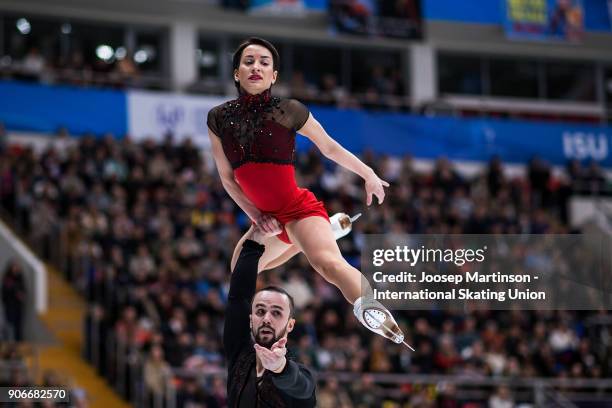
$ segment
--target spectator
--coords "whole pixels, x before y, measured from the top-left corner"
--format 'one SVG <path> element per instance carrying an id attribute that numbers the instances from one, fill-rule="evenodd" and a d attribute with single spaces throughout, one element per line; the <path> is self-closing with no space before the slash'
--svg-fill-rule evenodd
<path id="1" fill-rule="evenodd" d="M 8 144 L 8 136 L 4 123 L 0 122 L 0 154 L 1 156 L 4 152 Z"/>
<path id="2" fill-rule="evenodd" d="M 338 85 L 336 75 L 331 73 L 327 73 L 322 76 L 321 83 L 320 91 L 318 95 L 318 102 L 322 104 L 329 105 L 335 105 L 342 101 L 345 96 L 344 90 Z"/>
<path id="3" fill-rule="evenodd" d="M 562 321 L 556 328 L 552 330 L 549 340 L 550 345 L 553 351 L 557 353 L 561 353 L 570 350 L 574 350 L 578 344 L 578 340 L 574 332 L 570 329 L 566 323 Z"/>
<path id="4" fill-rule="evenodd" d="M 37 47 L 32 47 L 28 52 L 24 58 L 22 62 L 22 71 L 24 75 L 24 79 L 29 79 L 38 81 L 43 73 L 46 63 L 44 58 Z"/>
<path id="5" fill-rule="evenodd" d="M 60 128 L 57 133 L 56 137 L 49 143 L 53 150 L 57 153 L 59 160 L 64 161 L 68 159 L 68 155 L 71 150 L 76 144 L 76 140 L 70 136 L 68 129 L 64 128 Z"/>
<path id="6" fill-rule="evenodd" d="M 20 342 L 24 340 L 23 333 L 23 324 L 26 311 L 25 308 L 27 296 L 26 286 L 22 268 L 16 261 L 9 261 L 4 271 L 2 279 L 2 302 L 6 320 L 12 330 L 14 340 Z"/>
<path id="7" fill-rule="evenodd" d="M 372 375 L 366 374 L 360 376 L 359 380 L 355 382 L 350 386 L 349 391 L 354 406 L 359 407 L 376 408 L 381 406 L 384 390 L 376 384 Z"/>
<path id="8" fill-rule="evenodd" d="M 598 193 L 602 191 L 606 184 L 606 178 L 598 162 L 594 160 L 592 160 L 589 165 L 588 169 L 584 175 L 584 181 L 588 184 L 588 188 L 590 192 Z"/>
<path id="9" fill-rule="evenodd" d="M 507 386 L 502 386 L 497 389 L 496 393 L 489 398 L 488 405 L 489 408 L 514 408 L 515 406 L 514 401 L 511 395 L 510 390 Z"/>
<path id="10" fill-rule="evenodd" d="M 289 277 L 287 283 L 284 285 L 284 289 L 293 297 L 295 306 L 297 310 L 301 310 L 303 308 L 307 305 L 311 303 L 313 296 L 311 289 L 298 270 L 293 270 L 289 272 Z"/>
<path id="11" fill-rule="evenodd" d="M 352 402 L 347 392 L 340 388 L 339 385 L 338 380 L 334 378 L 329 378 L 323 387 L 321 388 L 317 397 L 317 406 L 321 408 L 352 408 Z"/>
<path id="12" fill-rule="evenodd" d="M 163 401 L 166 390 L 166 386 L 171 374 L 171 369 L 168 363 L 164 360 L 163 349 L 159 346 L 152 346 L 149 357 L 144 365 L 144 379 L 147 395 L 151 397 L 153 401 Z"/>
<path id="13" fill-rule="evenodd" d="M 115 65 L 115 73 L 117 77 L 119 84 L 127 84 L 135 87 L 139 74 L 139 70 L 137 66 L 134 61 L 132 53 L 128 53 L 124 58 L 118 60 Z"/>
<path id="14" fill-rule="evenodd" d="M 294 72 L 291 78 L 291 82 L 289 91 L 292 97 L 305 102 L 306 103 L 313 100 L 316 94 L 316 88 L 308 84 L 305 79 L 304 75 L 302 71 L 294 71 Z"/>
<path id="15" fill-rule="evenodd" d="M 532 198 L 534 206 L 538 208 L 548 203 L 549 195 L 549 191 L 548 187 L 551 176 L 551 171 L 549 165 L 539 157 L 535 157 L 529 162 L 528 171 L 529 182 L 533 192 L 533 198 Z"/>
<path id="16" fill-rule="evenodd" d="M 457 392 L 457 387 L 453 384 L 443 384 L 442 388 L 438 397 L 437 404 L 437 408 L 459 408 L 460 404 L 456 394 Z"/>
<path id="17" fill-rule="evenodd" d="M 489 163 L 487 174 L 487 180 L 488 190 L 491 197 L 496 197 L 498 193 L 502 187 L 505 183 L 505 179 L 502 166 L 502 163 L 499 156 L 495 156 Z"/>
<path id="18" fill-rule="evenodd" d="M 443 372 L 448 374 L 452 374 L 453 370 L 457 364 L 461 362 L 460 356 L 458 354 L 451 338 L 446 336 L 442 336 L 440 340 L 438 350 L 435 355 L 435 363 L 438 368 Z"/>

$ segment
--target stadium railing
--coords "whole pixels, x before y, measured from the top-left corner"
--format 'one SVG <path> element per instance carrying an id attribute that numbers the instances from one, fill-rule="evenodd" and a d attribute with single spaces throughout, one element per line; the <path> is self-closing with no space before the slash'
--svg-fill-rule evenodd
<path id="1" fill-rule="evenodd" d="M 573 408 L 582 404 L 593 406 L 612 404 L 612 379 L 566 378 L 540 378 L 490 377 L 463 375 L 434 375 L 338 372 L 319 372 L 316 376 L 321 386 L 328 380 L 333 379 L 342 384 L 350 385 L 356 383 L 366 374 L 385 392 L 380 397 L 399 401 L 407 396 L 407 392 L 417 392 L 425 389 L 433 393 L 440 393 L 450 386 L 455 387 L 454 397 L 459 401 L 484 402 L 501 386 L 509 387 L 516 401 L 533 404 L 537 407 L 553 406 Z M 87 348 L 90 352 L 87 358 L 126 400 L 140 407 L 145 403 L 155 407 L 175 408 L 179 406 L 177 385 L 193 379 L 199 384 L 205 384 L 215 377 L 226 378 L 227 374 L 225 368 L 213 367 L 197 370 L 173 367 L 171 375 L 166 376 L 165 389 L 153 395 L 147 389 L 144 378 L 144 366 L 145 358 L 137 347 L 128 345 L 121 341 L 111 329 L 105 339 L 88 336 L 90 342 Z M 106 342 L 106 362 L 103 368 L 99 351 L 102 341 Z M 90 330 L 96 331 L 100 322 L 92 319 Z"/>
<path id="2" fill-rule="evenodd" d="M 0 344 L 0 356 L 9 348 L 14 348 L 19 356 L 19 360 L 8 360 L 4 359 L 4 356 L 0 357 L 0 380 L 4 384 L 9 384 L 12 376 L 16 374 L 23 378 L 37 380 L 40 374 L 39 352 L 38 348 L 26 343 L 12 343 L 4 342 Z"/>

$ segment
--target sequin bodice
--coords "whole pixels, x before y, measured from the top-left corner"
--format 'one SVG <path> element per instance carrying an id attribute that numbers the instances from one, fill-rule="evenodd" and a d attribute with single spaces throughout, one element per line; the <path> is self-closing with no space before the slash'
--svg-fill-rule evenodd
<path id="1" fill-rule="evenodd" d="M 234 170 L 248 162 L 261 163 L 293 164 L 295 156 L 295 134 L 304 124 L 308 118 L 309 112 L 305 106 L 296 100 L 273 97 L 268 89 L 263 93 L 254 95 L 243 94 L 238 98 L 213 108 L 209 113 L 207 122 L 209 127 L 221 140 L 224 152 Z"/>

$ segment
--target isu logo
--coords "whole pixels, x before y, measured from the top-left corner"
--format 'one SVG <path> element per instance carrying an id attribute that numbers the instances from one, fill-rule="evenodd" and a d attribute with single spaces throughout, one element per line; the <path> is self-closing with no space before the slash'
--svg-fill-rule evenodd
<path id="1" fill-rule="evenodd" d="M 605 160 L 608 156 L 608 138 L 606 134 L 602 133 L 598 134 L 581 132 L 570 132 L 568 131 L 563 133 L 563 147 L 566 158 L 582 160 L 585 159 L 592 159 L 598 161 Z"/>
<path id="2" fill-rule="evenodd" d="M 158 105 L 156 109 L 156 120 L 158 124 L 167 129 L 175 129 L 179 123 L 183 121 L 185 114 L 183 108 L 179 106 L 163 105 Z"/>

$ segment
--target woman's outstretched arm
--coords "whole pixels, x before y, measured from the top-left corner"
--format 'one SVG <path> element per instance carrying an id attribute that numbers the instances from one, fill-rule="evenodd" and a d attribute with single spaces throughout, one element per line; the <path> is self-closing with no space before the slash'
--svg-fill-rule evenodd
<path id="1" fill-rule="evenodd" d="M 298 132 L 309 138 L 314 143 L 324 156 L 358 175 L 364 179 L 367 196 L 367 205 L 372 204 L 372 194 L 377 197 L 379 204 L 383 202 L 385 196 L 384 187 L 390 186 L 387 182 L 379 178 L 373 170 L 353 154 L 343 147 L 329 135 L 317 120 L 310 114 L 306 122 Z"/>
<path id="2" fill-rule="evenodd" d="M 234 178 L 233 170 L 225 154 L 219 137 L 213 131 L 209 129 L 209 136 L 211 144 L 211 149 L 222 184 L 225 190 L 236 203 L 247 215 L 254 222 L 266 233 L 274 233 L 279 231 L 280 225 L 277 220 L 270 216 L 261 213 L 257 207 L 248 199 Z"/>

